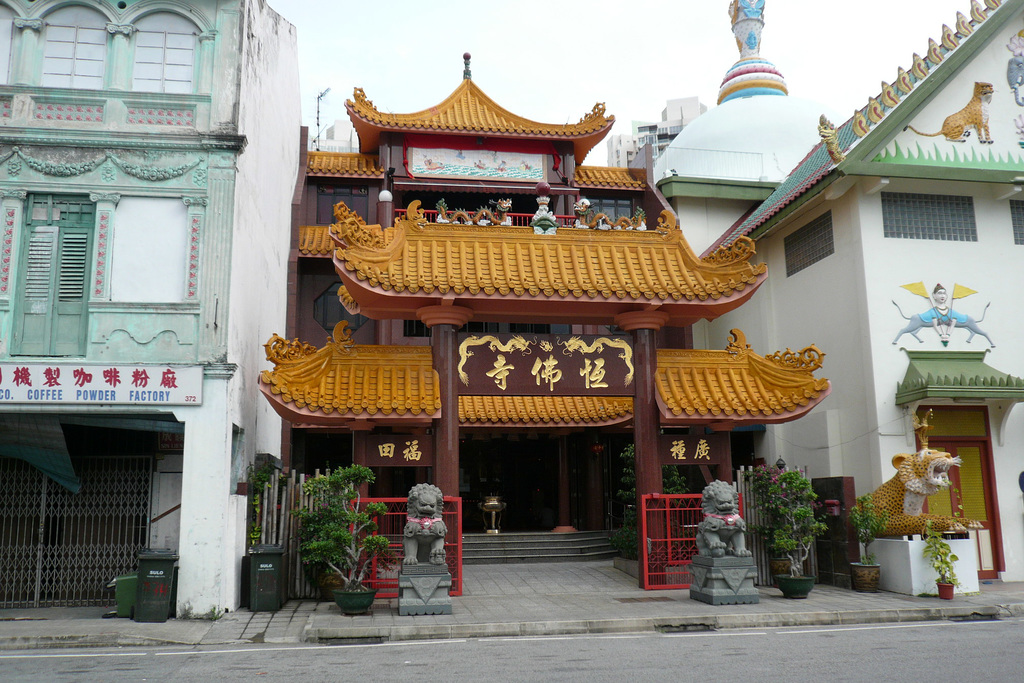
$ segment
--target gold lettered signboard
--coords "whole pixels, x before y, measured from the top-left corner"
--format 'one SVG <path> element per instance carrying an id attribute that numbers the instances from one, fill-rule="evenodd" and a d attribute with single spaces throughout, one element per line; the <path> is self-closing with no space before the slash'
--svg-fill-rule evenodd
<path id="1" fill-rule="evenodd" d="M 725 465 L 730 463 L 729 438 L 728 432 L 702 435 L 680 435 L 664 434 L 659 437 L 659 446 L 658 450 L 660 463 L 664 465 Z"/>
<path id="2" fill-rule="evenodd" d="M 425 467 L 433 465 L 433 446 L 431 437 L 420 435 L 368 435 L 365 440 L 366 456 L 366 465 L 370 467 Z"/>
<path id="3" fill-rule="evenodd" d="M 582 335 L 488 334 L 484 335 L 461 335 L 458 350 L 457 368 L 461 393 L 479 395 L 631 395 L 634 391 L 633 349 L 628 337 Z"/>

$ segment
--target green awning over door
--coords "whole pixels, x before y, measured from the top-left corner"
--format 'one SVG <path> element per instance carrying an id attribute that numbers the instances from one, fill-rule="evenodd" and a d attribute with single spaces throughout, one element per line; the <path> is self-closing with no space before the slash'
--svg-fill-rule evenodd
<path id="1" fill-rule="evenodd" d="M 983 362 L 988 351 L 973 352 L 955 351 L 906 351 L 910 361 L 904 380 L 898 384 L 896 392 L 896 404 L 901 405 L 921 400 L 938 398 L 1024 401 L 1024 379 L 997 370 Z"/>

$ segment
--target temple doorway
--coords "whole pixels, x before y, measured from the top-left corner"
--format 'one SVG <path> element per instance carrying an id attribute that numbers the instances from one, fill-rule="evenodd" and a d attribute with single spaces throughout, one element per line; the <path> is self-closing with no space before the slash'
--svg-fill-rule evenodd
<path id="1" fill-rule="evenodd" d="M 463 532 L 478 533 L 485 531 L 484 521 L 479 505 L 485 496 L 500 495 L 507 506 L 501 516 L 501 531 L 524 531 L 551 530 L 556 526 L 558 518 L 558 472 L 559 440 L 541 435 L 507 435 L 499 438 L 462 438 L 460 453 L 460 494 L 463 499 Z"/>

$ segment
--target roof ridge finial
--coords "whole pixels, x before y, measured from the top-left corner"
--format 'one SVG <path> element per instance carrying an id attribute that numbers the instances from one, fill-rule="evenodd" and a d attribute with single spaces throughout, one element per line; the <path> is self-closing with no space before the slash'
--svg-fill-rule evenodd
<path id="1" fill-rule="evenodd" d="M 471 73 L 470 65 L 471 55 L 469 52 L 465 52 L 463 56 L 464 62 L 464 71 L 463 76 L 464 80 L 472 80 Z"/>

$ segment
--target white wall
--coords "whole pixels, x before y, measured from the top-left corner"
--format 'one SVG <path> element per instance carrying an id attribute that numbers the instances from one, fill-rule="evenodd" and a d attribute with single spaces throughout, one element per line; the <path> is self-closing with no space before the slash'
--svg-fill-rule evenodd
<path id="1" fill-rule="evenodd" d="M 139 302 L 170 303 L 184 301 L 188 255 L 188 242 L 186 208 L 182 200 L 147 197 L 122 197 L 116 208 L 110 262 L 111 300 L 117 302 Z"/>

